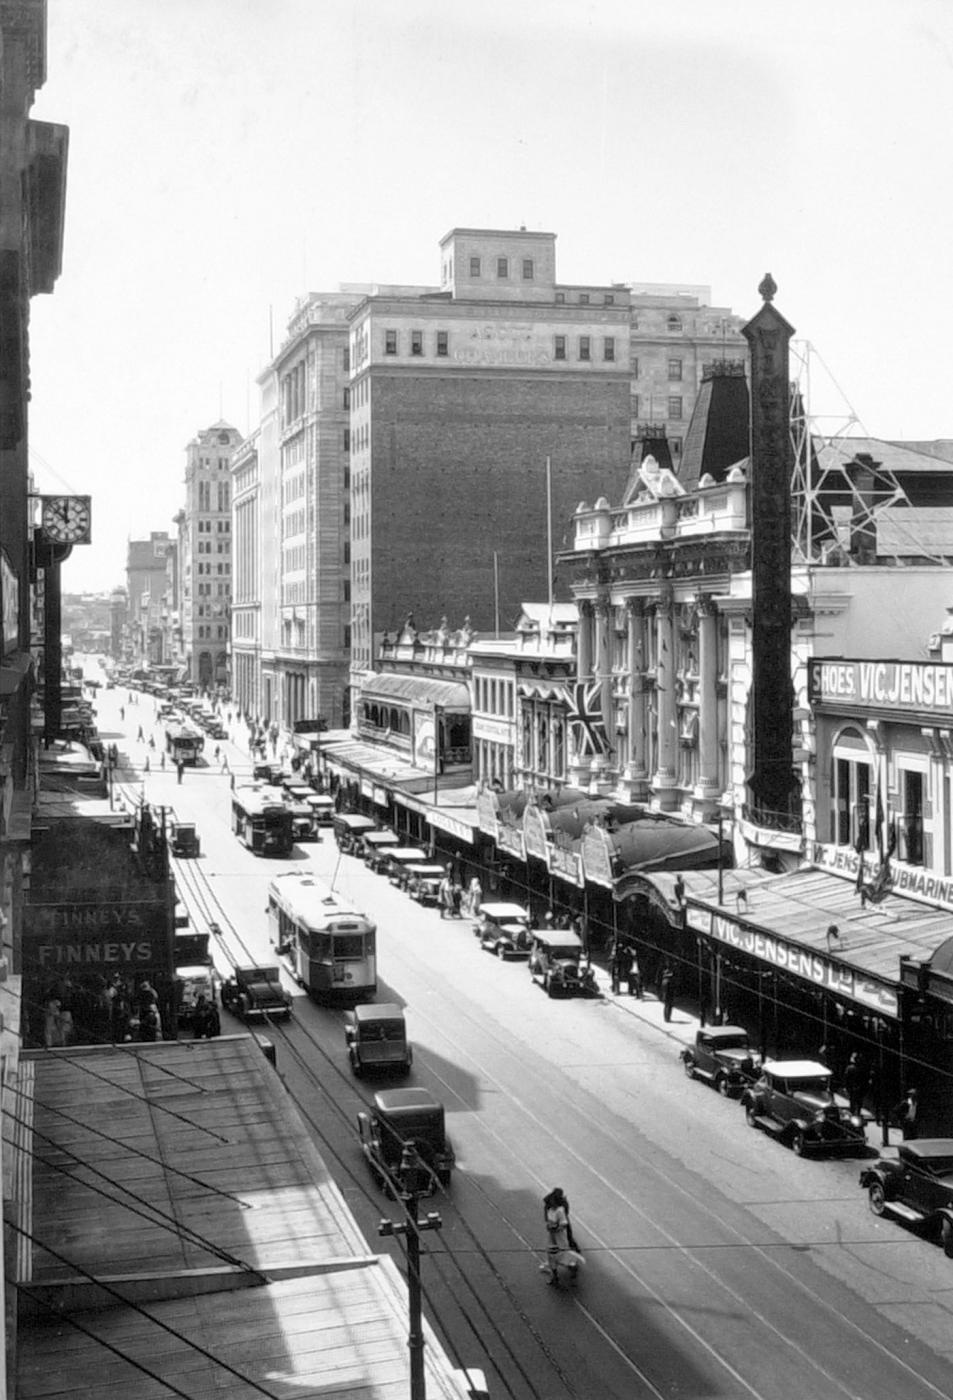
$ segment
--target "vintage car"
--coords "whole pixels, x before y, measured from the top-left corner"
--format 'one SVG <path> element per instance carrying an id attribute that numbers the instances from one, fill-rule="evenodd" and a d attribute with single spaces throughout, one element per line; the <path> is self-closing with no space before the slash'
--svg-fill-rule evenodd
<path id="1" fill-rule="evenodd" d="M 254 763 L 252 770 L 253 781 L 262 781 L 269 784 L 280 783 L 282 768 L 281 764 L 276 762 L 270 762 L 262 760 Z"/>
<path id="2" fill-rule="evenodd" d="M 357 1004 L 345 1014 L 345 1035 L 349 1060 L 353 1072 L 358 1078 L 368 1071 L 396 1070 L 408 1074 L 412 1064 L 412 1047 L 408 1044 L 404 1014 L 400 1006 L 388 1003 Z"/>
<path id="3" fill-rule="evenodd" d="M 369 869 L 379 874 L 382 870 L 384 861 L 391 850 L 400 846 L 401 842 L 396 833 L 390 830 L 381 830 L 367 831 L 361 836 L 358 851 Z"/>
<path id="4" fill-rule="evenodd" d="M 175 979 L 177 1006 L 177 1020 L 179 1029 L 189 1031 L 195 1030 L 195 1009 L 200 997 L 204 997 L 207 1005 L 218 1023 L 218 998 L 220 979 L 214 968 L 206 963 L 199 963 L 194 965 L 176 966 Z"/>
<path id="5" fill-rule="evenodd" d="M 412 899 L 423 905 L 438 905 L 440 897 L 440 888 L 445 872 L 442 866 L 432 862 L 423 861 L 416 863 L 412 863 L 406 866 L 402 876 L 402 886 Z"/>
<path id="6" fill-rule="evenodd" d="M 697 1031 L 694 1045 L 680 1051 L 688 1078 L 701 1078 L 712 1085 L 724 1096 L 740 1095 L 746 1087 L 756 1079 L 761 1067 L 761 1056 L 751 1047 L 747 1031 L 741 1027 L 732 1025 L 705 1026 Z"/>
<path id="7" fill-rule="evenodd" d="M 831 1070 L 815 1061 L 768 1061 L 763 1063 L 759 1078 L 742 1092 L 742 1101 L 749 1126 L 762 1129 L 779 1139 L 799 1156 L 814 1153 L 857 1153 L 866 1150 L 865 1126 L 862 1117 L 850 1113 L 844 1101 L 836 1099 L 831 1089 Z"/>
<path id="8" fill-rule="evenodd" d="M 953 1258 L 953 1139 L 920 1139 L 899 1143 L 897 1159 L 880 1159 L 860 1173 L 860 1186 L 867 1190 L 869 1207 L 875 1215 L 889 1214 L 916 1228 L 939 1237 L 948 1258 Z"/>
<path id="9" fill-rule="evenodd" d="M 516 903 L 491 901 L 482 904 L 473 927 L 474 934 L 478 937 L 483 948 L 493 952 L 500 958 L 528 956 L 531 944 L 530 915 L 524 907 Z"/>
<path id="10" fill-rule="evenodd" d="M 315 828 L 332 826 L 335 813 L 334 800 L 330 795 L 312 792 L 311 791 L 305 799 L 312 811 Z"/>
<path id="11" fill-rule="evenodd" d="M 549 929 L 533 929 L 530 935 L 532 940 L 529 955 L 529 968 L 532 979 L 542 985 L 550 997 L 557 995 L 593 995 L 598 991 L 595 975 L 585 956 L 585 951 L 579 936 L 569 930 Z"/>
<path id="12" fill-rule="evenodd" d="M 439 1184 L 448 1187 L 455 1162 L 453 1149 L 446 1134 L 444 1108 L 426 1088 L 401 1088 L 376 1092 L 370 1111 L 358 1113 L 358 1126 L 362 1148 L 374 1179 L 390 1195 L 400 1190 L 399 1172 L 405 1146 L 412 1143 L 427 1171 L 421 1194 L 431 1194 Z"/>
<path id="13" fill-rule="evenodd" d="M 341 851 L 347 854 L 358 853 L 360 849 L 360 839 L 365 832 L 377 830 L 377 823 L 371 818 L 355 813 L 336 812 L 333 818 L 333 824 L 335 839 Z"/>
<path id="14" fill-rule="evenodd" d="M 290 1016 L 292 999 L 290 993 L 282 987 L 278 965 L 237 966 L 232 976 L 226 980 L 221 989 L 221 1004 L 229 1011 L 245 1020 L 255 1017 Z"/>
<path id="15" fill-rule="evenodd" d="M 426 863 L 428 855 L 424 849 L 419 847 L 398 845 L 387 848 L 382 857 L 380 872 L 388 878 L 389 882 L 400 888 L 405 888 L 404 874 L 408 865 Z"/>
<path id="16" fill-rule="evenodd" d="M 296 799 L 286 791 L 283 804 L 292 812 L 292 831 L 294 840 L 306 842 L 315 839 L 317 835 L 310 806 L 306 803 Z"/>
<path id="17" fill-rule="evenodd" d="M 172 824 L 170 835 L 171 850 L 173 855 L 184 858 L 198 857 L 200 853 L 200 840 L 194 823 L 186 823 L 178 822 Z"/>

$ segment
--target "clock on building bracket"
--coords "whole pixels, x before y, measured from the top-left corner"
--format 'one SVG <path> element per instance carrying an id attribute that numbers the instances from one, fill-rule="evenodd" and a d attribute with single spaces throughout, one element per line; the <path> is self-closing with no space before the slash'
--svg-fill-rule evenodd
<path id="1" fill-rule="evenodd" d="M 41 530 L 44 540 L 51 544 L 86 544 L 91 542 L 91 497 L 71 495 L 43 495 L 41 499 Z"/>

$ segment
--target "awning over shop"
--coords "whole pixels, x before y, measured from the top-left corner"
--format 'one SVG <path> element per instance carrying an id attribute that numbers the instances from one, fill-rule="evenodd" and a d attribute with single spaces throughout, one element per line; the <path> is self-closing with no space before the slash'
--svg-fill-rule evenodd
<path id="1" fill-rule="evenodd" d="M 361 700 L 400 701 L 415 703 L 423 708 L 438 708 L 469 712 L 471 707 L 468 687 L 464 683 L 410 675 L 385 673 L 372 675 L 361 685 Z"/>
<path id="2" fill-rule="evenodd" d="M 688 926 L 726 945 L 832 993 L 860 1003 L 882 1015 L 897 1017 L 901 957 L 927 962 L 949 937 L 950 913 L 892 894 L 879 903 L 862 905 L 854 883 L 811 866 L 797 872 L 775 876 L 735 870 L 723 872 L 723 901 L 719 906 L 717 875 L 696 873 L 686 880 L 686 914 Z"/>
<path id="3" fill-rule="evenodd" d="M 617 824 L 588 826 L 581 840 L 582 859 L 587 879 L 613 890 L 617 900 L 627 897 L 626 880 L 631 873 L 649 870 L 671 870 L 696 869 L 718 863 L 719 837 L 703 825 L 678 820 L 660 813 L 648 813 L 643 808 L 635 819 Z"/>
<path id="4" fill-rule="evenodd" d="M 344 776 L 357 776 L 384 783 L 389 787 L 399 786 L 408 791 L 422 791 L 433 786 L 434 772 L 419 768 L 396 750 L 351 739 L 347 741 L 332 743 L 322 742 L 321 749 L 323 758 L 328 767 Z"/>

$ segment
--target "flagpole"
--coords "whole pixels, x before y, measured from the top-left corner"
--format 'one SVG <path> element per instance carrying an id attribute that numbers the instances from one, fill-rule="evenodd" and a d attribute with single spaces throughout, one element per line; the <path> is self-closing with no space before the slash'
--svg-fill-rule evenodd
<path id="1" fill-rule="evenodd" d="M 494 550 L 493 555 L 494 591 L 495 638 L 499 640 L 500 632 L 500 614 L 499 591 L 499 565 L 498 552 Z"/>
<path id="2" fill-rule="evenodd" d="M 553 549 L 552 494 L 552 484 L 551 457 L 547 454 L 546 461 L 547 519 L 547 555 L 548 577 L 548 601 L 550 626 L 552 626 L 554 583 L 553 576 Z"/>

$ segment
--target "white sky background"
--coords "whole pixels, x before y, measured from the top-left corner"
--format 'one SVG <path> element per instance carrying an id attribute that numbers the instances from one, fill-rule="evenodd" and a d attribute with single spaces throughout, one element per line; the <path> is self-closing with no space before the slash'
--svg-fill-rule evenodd
<path id="1" fill-rule="evenodd" d="M 31 444 L 38 489 L 93 494 L 94 545 L 74 550 L 63 579 L 69 592 L 124 584 L 126 540 L 168 528 L 183 499 L 184 445 L 222 415 L 244 433 L 257 424 L 257 377 L 269 356 L 269 308 L 278 348 L 297 296 L 351 282 L 438 283 L 440 238 L 455 225 L 555 231 L 559 281 L 695 282 L 712 286 L 713 302 L 748 317 L 758 310 L 757 284 L 769 269 L 778 283 L 777 307 L 828 366 L 865 430 L 880 437 L 953 437 L 951 392 L 953 5 L 950 0 L 432 0 L 48 0 L 48 76 L 31 115 L 70 126 L 63 272 L 52 296 L 33 299 Z M 816 412 L 847 412 L 832 399 L 811 404 Z"/>

